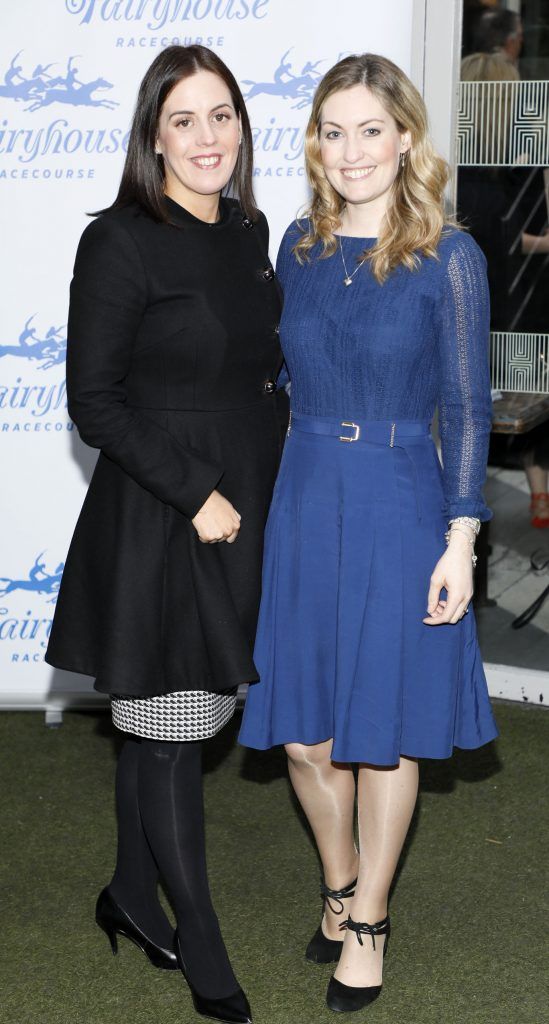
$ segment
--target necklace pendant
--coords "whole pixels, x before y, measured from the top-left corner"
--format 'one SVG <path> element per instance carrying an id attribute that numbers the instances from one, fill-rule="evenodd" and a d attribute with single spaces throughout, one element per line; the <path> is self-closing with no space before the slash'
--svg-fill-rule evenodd
<path id="1" fill-rule="evenodd" d="M 352 277 L 350 276 L 348 276 L 344 278 L 344 282 L 345 286 L 349 286 L 353 283 L 352 281 Z"/>

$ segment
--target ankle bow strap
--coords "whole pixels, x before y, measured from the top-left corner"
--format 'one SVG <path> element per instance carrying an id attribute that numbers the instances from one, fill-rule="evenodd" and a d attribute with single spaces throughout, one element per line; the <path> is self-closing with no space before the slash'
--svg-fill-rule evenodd
<path id="1" fill-rule="evenodd" d="M 340 929 L 344 927 L 351 931 L 355 932 L 359 944 L 363 946 L 362 935 L 370 935 L 374 950 L 376 949 L 375 940 L 375 935 L 387 935 L 390 927 L 390 921 L 389 916 L 374 924 L 370 924 L 366 922 L 356 922 L 349 916 L 346 922 L 340 925 Z"/>
<path id="2" fill-rule="evenodd" d="M 336 890 L 329 888 L 321 877 L 320 888 L 320 893 L 334 914 L 339 915 L 343 913 L 344 907 L 343 900 L 354 896 L 357 880 L 357 878 L 340 890 Z M 339 904 L 339 909 L 334 909 L 331 902 L 332 900 Z"/>

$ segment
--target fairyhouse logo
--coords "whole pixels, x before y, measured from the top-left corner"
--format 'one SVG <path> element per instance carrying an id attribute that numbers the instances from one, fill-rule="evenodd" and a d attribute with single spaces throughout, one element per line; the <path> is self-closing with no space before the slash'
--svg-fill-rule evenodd
<path id="1" fill-rule="evenodd" d="M 244 94 L 244 100 L 249 101 L 262 94 L 281 98 L 290 101 L 293 109 L 302 109 L 312 104 L 314 93 L 322 77 L 322 73 L 316 69 L 323 60 L 318 60 L 314 63 L 308 60 L 301 69 L 294 73 L 292 62 L 287 61 L 292 49 L 289 49 L 281 58 L 275 70 L 271 81 L 262 81 L 242 80 L 242 84 L 249 88 Z"/>
<path id="2" fill-rule="evenodd" d="M 66 359 L 67 344 L 66 325 L 57 327 L 53 324 L 44 332 L 37 333 L 38 329 L 33 323 L 37 314 L 33 314 L 27 320 L 15 344 L 0 344 L 0 358 L 9 357 L 26 360 L 35 363 L 37 369 L 46 370 L 65 363 Z"/>
<path id="3" fill-rule="evenodd" d="M 65 7 L 68 13 L 78 18 L 80 24 L 87 25 L 93 22 L 134 23 L 142 23 L 144 27 L 152 31 L 158 31 L 168 26 L 193 22 L 201 22 L 209 20 L 219 22 L 237 23 L 247 20 L 263 21 L 268 15 L 272 0 L 65 0 Z"/>
<path id="4" fill-rule="evenodd" d="M 254 177 L 273 178 L 304 177 L 303 155 L 305 139 L 306 109 L 312 105 L 315 91 L 324 74 L 318 67 L 325 63 L 325 59 L 310 60 L 306 52 L 300 60 L 292 56 L 294 47 L 290 46 L 280 58 L 269 79 L 259 80 L 246 78 L 241 80 L 245 100 L 250 104 L 255 160 Z M 259 109 L 269 110 L 268 120 L 257 123 L 253 100 L 267 96 L 270 102 Z"/>
<path id="5" fill-rule="evenodd" d="M 48 603 L 56 603 L 64 567 L 64 563 L 59 563 L 53 571 L 48 570 L 43 560 L 45 552 L 41 552 L 36 558 L 25 577 L 20 578 L 0 577 L 0 598 L 19 590 L 36 593 L 44 596 Z"/>
<path id="6" fill-rule="evenodd" d="M 43 662 L 44 652 L 51 632 L 53 608 L 49 607 L 56 603 L 60 587 L 64 563 L 53 564 L 49 567 L 43 551 L 35 559 L 33 564 L 20 575 L 0 577 L 0 643 L 7 643 L 8 660 L 12 663 L 27 664 L 31 662 L 39 663 Z M 28 608 L 29 602 L 34 607 Z"/>
<path id="7" fill-rule="evenodd" d="M 68 416 L 65 377 L 65 366 L 67 346 L 66 325 L 38 326 L 38 315 L 34 313 L 27 318 L 17 338 L 0 344 L 0 434 L 17 432 L 34 433 L 38 431 L 53 432 L 72 431 L 73 425 Z"/>
<path id="8" fill-rule="evenodd" d="M 102 158 L 126 151 L 129 136 L 128 127 L 87 124 L 79 115 L 73 125 L 66 117 L 56 116 L 46 124 L 39 116 L 36 122 L 32 116 L 43 110 L 60 115 L 74 108 L 99 108 L 112 112 L 120 105 L 116 100 L 104 94 L 114 88 L 112 83 L 102 75 L 84 74 L 80 67 L 84 61 L 77 55 L 69 56 L 64 66 L 54 62 L 26 65 L 22 49 L 12 57 L 0 83 L 0 105 L 6 100 L 18 116 L 18 123 L 12 124 L 6 116 L 0 120 L 0 155 L 3 159 L 0 169 L 0 180 L 17 179 L 23 180 L 50 179 L 76 180 L 94 178 L 96 168 L 89 164 L 89 157 Z M 58 164 L 58 157 L 66 164 Z M 76 160 L 83 161 L 79 167 Z"/>
<path id="9" fill-rule="evenodd" d="M 79 76 L 79 68 L 74 65 L 77 56 L 70 56 L 64 73 L 55 75 L 49 73 L 49 69 L 57 66 L 53 63 L 38 64 L 31 73 L 25 72 L 23 64 L 19 62 L 23 51 L 19 51 L 12 59 L 4 75 L 4 80 L 0 87 L 0 97 L 28 103 L 23 109 L 27 112 L 34 112 L 55 104 L 74 106 L 101 107 L 112 109 L 119 105 L 115 101 L 97 96 L 96 94 L 113 88 L 112 83 L 100 76 L 88 81 L 80 81 Z"/>

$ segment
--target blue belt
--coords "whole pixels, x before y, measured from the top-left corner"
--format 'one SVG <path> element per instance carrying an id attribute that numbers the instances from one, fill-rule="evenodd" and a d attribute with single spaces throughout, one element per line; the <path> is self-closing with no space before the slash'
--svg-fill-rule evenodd
<path id="1" fill-rule="evenodd" d="M 341 420 L 323 417 L 315 417 L 291 412 L 288 432 L 297 431 L 334 437 L 343 442 L 353 443 L 359 441 L 386 445 L 392 447 L 415 440 L 421 441 L 430 437 L 430 421 L 397 420 L 393 421 L 363 421 Z"/>

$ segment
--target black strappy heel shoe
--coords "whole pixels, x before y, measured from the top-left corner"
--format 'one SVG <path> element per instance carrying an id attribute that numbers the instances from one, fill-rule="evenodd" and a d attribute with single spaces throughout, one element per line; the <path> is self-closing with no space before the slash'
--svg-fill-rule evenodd
<path id="1" fill-rule="evenodd" d="M 334 977 L 331 977 L 328 987 L 326 1001 L 329 1008 L 337 1012 L 347 1012 L 358 1011 L 376 1000 L 381 993 L 382 985 L 369 986 L 363 987 L 347 986 Z M 390 918 L 388 916 L 375 924 L 353 922 L 350 916 L 345 924 L 339 926 L 343 928 L 346 923 L 347 929 L 355 932 L 359 944 L 363 946 L 362 935 L 370 935 L 375 951 L 375 936 L 384 935 L 384 943 L 383 956 L 387 953 L 390 934 Z"/>
<path id="2" fill-rule="evenodd" d="M 96 906 L 96 922 L 109 938 L 113 955 L 117 955 L 118 949 L 117 934 L 126 937 L 145 953 L 152 965 L 158 968 L 170 970 L 176 970 L 178 966 L 176 955 L 172 950 L 161 947 L 151 941 L 126 912 L 114 899 L 106 886 L 99 895 Z"/>
<path id="3" fill-rule="evenodd" d="M 174 947 L 179 967 L 190 990 L 195 1010 L 199 1014 L 211 1019 L 229 1024 L 252 1024 L 251 1009 L 247 998 L 243 990 L 239 987 L 231 994 L 222 998 L 211 998 L 200 995 L 193 986 L 187 974 L 181 951 L 178 934 L 176 929 L 174 941 Z"/>
<path id="4" fill-rule="evenodd" d="M 334 963 L 338 961 L 342 950 L 343 940 L 333 940 L 327 937 L 322 930 L 322 921 L 307 947 L 305 957 L 310 962 L 318 964 Z M 333 914 L 339 915 L 344 912 L 343 900 L 354 896 L 357 878 L 340 890 L 329 889 L 321 876 L 320 893 L 325 906 L 327 902 Z M 335 909 L 332 905 L 332 900 L 339 904 L 339 909 Z M 342 929 L 346 927 L 346 922 L 343 922 Z"/>

